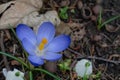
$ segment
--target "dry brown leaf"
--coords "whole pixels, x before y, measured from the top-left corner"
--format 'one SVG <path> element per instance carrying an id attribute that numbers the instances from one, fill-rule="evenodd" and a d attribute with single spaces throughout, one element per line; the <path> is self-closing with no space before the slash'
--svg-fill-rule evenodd
<path id="1" fill-rule="evenodd" d="M 120 58 L 120 55 L 118 54 L 113 53 L 113 54 L 109 56 L 109 60 L 112 60 L 112 58 Z"/>
<path id="2" fill-rule="evenodd" d="M 94 41 L 98 41 L 102 40 L 103 37 L 101 36 L 103 35 L 97 34 L 93 35 L 92 34 L 91 39 Z"/>
<path id="3" fill-rule="evenodd" d="M 86 34 L 85 27 L 83 24 L 71 22 L 72 23 L 67 23 L 61 22 L 59 26 L 57 27 L 56 28 L 57 35 L 61 34 L 65 34 L 70 35 L 71 39 L 71 45 L 69 46 L 74 47 L 74 46 L 75 42 L 74 44 L 75 40 L 77 42 L 79 41 L 84 38 L 85 34 Z M 78 45 L 76 48 L 73 49 L 79 49 L 80 48 L 79 44 L 77 43 Z"/>
<path id="4" fill-rule="evenodd" d="M 38 17 L 34 18 L 36 17 L 32 17 L 35 19 L 33 22 L 31 21 L 30 25 L 31 23 L 35 24 L 35 21 L 36 23 L 36 25 L 34 25 L 36 27 L 33 27 L 36 32 L 37 32 L 37 31 L 39 27 L 39 25 L 40 25 L 44 22 L 50 21 L 51 22 L 56 26 L 58 26 L 60 23 L 61 22 L 56 11 L 52 10 L 53 11 L 48 11 L 44 14 L 42 14 Z M 36 19 L 37 19 L 38 20 L 36 20 Z"/>
<path id="5" fill-rule="evenodd" d="M 33 15 L 33 11 L 34 12 L 38 13 L 37 12 L 42 6 L 42 2 L 43 4 L 42 0 L 18 0 L 14 2 L 14 5 L 11 5 L 11 7 L 3 13 L 3 14 L 0 20 L 0 29 L 9 28 L 9 25 L 12 25 L 14 27 L 21 22 L 26 21 L 22 19 L 24 18 L 27 19 L 25 17 L 31 14 Z M 7 3 L 3 5 L 9 4 Z"/>
<path id="6" fill-rule="evenodd" d="M 108 32 L 115 32 L 119 30 L 120 28 L 120 26 L 117 27 L 107 24 L 106 23 L 105 27 Z"/>
<path id="7" fill-rule="evenodd" d="M 59 26 L 56 27 L 56 31 L 57 35 L 61 34 L 65 34 L 69 35 L 71 32 L 70 26 L 67 24 L 63 22 L 61 22 Z"/>
<path id="8" fill-rule="evenodd" d="M 32 13 L 21 19 L 18 23 L 23 23 L 33 27 L 34 26 L 35 28 L 38 24 L 39 25 L 41 18 L 39 17 L 39 13 L 37 12 L 32 12 Z"/>
<path id="9" fill-rule="evenodd" d="M 20 65 L 20 63 L 18 61 L 14 60 L 12 60 L 11 63 L 11 65 L 14 65 L 12 66 L 16 65 Z"/>
<path id="10" fill-rule="evenodd" d="M 39 10 L 42 6 L 43 3 L 42 0 L 16 0 L 24 3 L 26 3 L 28 5 L 32 6 Z"/>
<path id="11" fill-rule="evenodd" d="M 78 41 L 82 39 L 86 33 L 85 28 L 83 25 L 84 24 L 76 23 L 69 23 L 70 28 L 71 26 L 72 31 L 71 36 L 73 40 L 74 41 Z"/>
<path id="12" fill-rule="evenodd" d="M 55 25 L 58 26 L 60 23 L 61 22 L 58 16 L 58 13 L 57 12 L 53 10 L 54 11 L 47 11 L 45 14 L 46 19 L 50 21 Z"/>
<path id="13" fill-rule="evenodd" d="M 4 12 L 7 8 L 8 7 L 12 4 L 13 4 L 17 1 L 13 1 L 9 2 L 5 4 L 1 4 L 0 7 L 0 14 Z"/>

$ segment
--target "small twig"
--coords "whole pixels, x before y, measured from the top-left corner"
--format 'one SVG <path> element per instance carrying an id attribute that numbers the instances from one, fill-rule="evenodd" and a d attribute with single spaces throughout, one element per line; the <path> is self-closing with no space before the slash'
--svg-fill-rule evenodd
<path id="1" fill-rule="evenodd" d="M 104 69 L 103 74 L 107 71 L 108 67 L 108 63 L 104 64 L 106 65 Z"/>
<path id="2" fill-rule="evenodd" d="M 106 77 L 109 77 L 110 79 L 111 80 L 116 80 L 109 74 L 105 73 Z"/>
<path id="3" fill-rule="evenodd" d="M 102 33 L 99 33 L 102 35 L 108 40 L 111 42 L 113 41 L 106 35 Z"/>
<path id="4" fill-rule="evenodd" d="M 120 64 L 120 61 L 115 61 L 102 58 L 93 56 L 89 56 L 85 58 L 94 59 L 101 60 L 107 62 L 113 63 L 116 64 Z"/>
<path id="5" fill-rule="evenodd" d="M 2 30 L 1 32 L 0 45 L 3 53 L 4 52 L 5 52 L 4 44 L 3 40 L 4 32 Z M 5 66 L 7 70 L 10 70 L 10 66 L 9 68 L 7 57 L 4 55 L 3 54 L 3 58 Z"/>
<path id="6" fill-rule="evenodd" d="M 85 58 L 92 59 L 101 60 L 107 62 L 113 63 L 116 64 L 120 64 L 120 61 L 115 61 L 107 59 L 101 58 L 102 57 L 89 56 L 84 56 L 80 54 L 80 53 L 69 48 L 67 49 L 75 54 L 79 55 L 81 57 L 77 57 L 76 59 Z"/>
<path id="7" fill-rule="evenodd" d="M 80 54 L 80 53 L 69 48 L 68 49 L 69 51 L 74 53 L 78 55 L 83 57 L 84 56 Z"/>

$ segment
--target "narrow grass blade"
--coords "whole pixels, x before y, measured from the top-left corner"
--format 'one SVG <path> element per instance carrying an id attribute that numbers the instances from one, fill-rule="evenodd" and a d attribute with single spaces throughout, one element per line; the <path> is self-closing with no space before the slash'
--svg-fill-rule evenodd
<path id="1" fill-rule="evenodd" d="M 98 30 L 101 29 L 102 19 L 102 11 L 101 9 L 99 14 L 98 21 L 98 27 L 97 25 Z"/>
<path id="2" fill-rule="evenodd" d="M 116 19 L 120 18 L 120 15 L 116 16 L 114 16 L 114 17 L 109 19 L 102 24 L 101 27 L 102 27 L 106 24 Z"/>
<path id="3" fill-rule="evenodd" d="M 4 52 L 0 52 L 0 54 L 4 55 L 13 59 L 18 61 L 19 62 L 27 68 L 29 68 L 26 63 L 23 63 L 25 62 L 20 59 L 13 56 L 9 54 Z"/>
<path id="4" fill-rule="evenodd" d="M 116 16 L 115 16 L 102 23 L 99 29 L 100 29 L 107 24 L 116 19 L 120 18 L 120 15 Z"/>
<path id="5" fill-rule="evenodd" d="M 56 79 L 54 80 L 62 80 L 60 78 L 49 72 L 43 69 L 37 68 L 36 68 L 32 70 L 39 71 L 40 71 L 45 73 L 49 75 L 54 78 Z"/>

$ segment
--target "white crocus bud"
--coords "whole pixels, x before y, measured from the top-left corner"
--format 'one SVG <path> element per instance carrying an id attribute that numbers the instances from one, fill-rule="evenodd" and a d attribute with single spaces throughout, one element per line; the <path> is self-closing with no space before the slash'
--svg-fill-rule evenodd
<path id="1" fill-rule="evenodd" d="M 5 69 L 4 67 L 3 70 L 2 69 L 4 76 L 7 78 L 4 80 L 24 80 L 24 79 L 23 76 L 24 78 L 24 73 L 18 70 L 19 69 L 15 69 L 12 71 L 7 71 L 6 67 Z"/>
<path id="2" fill-rule="evenodd" d="M 85 59 L 81 59 L 83 60 L 78 61 L 75 66 L 75 70 L 77 74 L 77 76 L 84 77 L 85 75 L 89 76 L 92 72 L 92 64 L 89 60 Z"/>

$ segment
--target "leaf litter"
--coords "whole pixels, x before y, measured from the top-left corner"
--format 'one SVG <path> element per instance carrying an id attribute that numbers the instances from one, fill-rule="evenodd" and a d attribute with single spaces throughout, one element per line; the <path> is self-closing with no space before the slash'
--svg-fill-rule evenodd
<path id="1" fill-rule="evenodd" d="M 102 21 L 108 20 L 111 16 L 115 15 L 117 16 L 120 12 L 120 8 L 119 1 L 107 0 L 103 2 L 103 0 L 74 0 L 76 1 L 68 0 L 61 1 L 59 0 L 44 0 L 46 1 L 40 0 L 15 0 L 17 1 L 12 1 L 5 3 L 1 3 L 0 8 L 0 12 L 1 16 L 0 21 L 0 33 L 1 35 L 3 31 L 4 32 L 3 37 L 3 46 L 1 46 L 1 52 L 4 45 L 5 49 L 5 52 L 7 52 L 17 57 L 24 59 L 26 57 L 22 54 L 23 52 L 19 43 L 9 28 L 10 28 L 9 24 L 10 25 L 14 28 L 15 28 L 17 24 L 22 23 L 26 24 L 33 28 L 35 31 L 38 29 L 38 25 L 45 21 L 50 21 L 56 26 L 56 30 L 57 34 L 55 35 L 62 34 L 66 34 L 70 35 L 72 41 L 70 47 L 66 50 L 62 52 L 63 56 L 63 57 L 60 61 L 52 63 L 50 62 L 46 62 L 46 64 L 41 68 L 44 68 L 49 71 L 56 74 L 63 80 L 76 80 L 78 79 L 77 75 L 74 70 L 74 65 L 75 67 L 76 62 L 84 58 L 87 59 L 91 60 L 93 64 L 93 74 L 90 78 L 90 80 L 95 80 L 97 79 L 96 75 L 98 72 L 102 72 L 100 76 L 98 76 L 100 80 L 119 80 L 120 78 L 120 47 L 120 31 L 119 27 L 120 23 L 120 19 L 117 19 L 107 24 L 100 30 L 97 29 L 97 22 L 99 10 L 97 9 L 102 7 L 103 10 L 102 15 Z M 21 65 L 14 60 L 7 58 L 8 62 L 7 64 L 10 69 L 12 69 L 16 67 L 21 70 L 24 71 Z M 64 20 L 59 18 L 59 14 L 58 14 L 61 8 L 66 6 L 69 8 L 68 9 L 67 13 L 69 17 L 67 17 L 69 18 Z M 35 79 L 33 80 L 53 80 L 53 78 L 52 78 L 47 75 L 39 73 L 34 74 Z M 62 71 L 58 65 L 67 60 L 72 60 L 69 64 L 69 70 L 63 71 Z M 1 66 L 0 71 L 3 71 L 2 70 L 6 65 L 4 64 L 5 62 L 2 56 L 0 56 L 0 64 Z M 4 80 L 3 74 L 1 73 L 0 72 L 1 76 L 0 80 Z M 75 13 L 72 13 L 71 10 L 75 10 Z M 27 78 L 29 76 L 26 76 L 26 80 Z"/>

